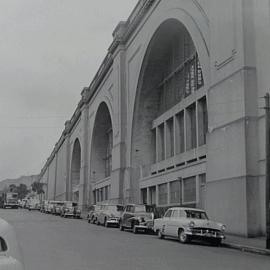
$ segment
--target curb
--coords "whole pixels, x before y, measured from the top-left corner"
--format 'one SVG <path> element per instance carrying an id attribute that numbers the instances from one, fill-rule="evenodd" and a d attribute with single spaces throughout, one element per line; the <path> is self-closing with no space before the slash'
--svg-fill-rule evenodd
<path id="1" fill-rule="evenodd" d="M 243 252 L 255 253 L 256 254 L 270 256 L 270 250 L 265 249 L 261 248 L 254 247 L 242 245 L 231 243 L 222 243 L 222 246 L 226 248 L 234 249 L 239 250 Z"/>

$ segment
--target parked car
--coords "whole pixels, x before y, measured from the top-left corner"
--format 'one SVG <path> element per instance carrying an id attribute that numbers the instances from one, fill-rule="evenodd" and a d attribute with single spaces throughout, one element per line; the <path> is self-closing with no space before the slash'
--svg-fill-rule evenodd
<path id="1" fill-rule="evenodd" d="M 65 217 L 81 218 L 81 211 L 78 207 L 78 206 L 77 202 L 67 201 L 66 201 L 62 207 L 61 210 L 60 216 Z"/>
<path id="2" fill-rule="evenodd" d="M 146 205 L 142 205 L 128 204 L 130 205 L 126 205 L 120 219 L 119 224 L 120 230 L 122 231 L 125 229 L 132 229 L 135 234 L 139 231 L 151 231 L 153 228 L 154 218 L 154 214 L 152 211 L 152 207 L 150 211 Z"/>
<path id="3" fill-rule="evenodd" d="M 44 203 L 44 208 L 43 212 L 45 213 L 49 213 L 50 201 L 49 200 L 45 200 Z"/>
<path id="4" fill-rule="evenodd" d="M 12 227 L 12 226 L 2 219 L 0 219 L 0 269 L 3 270 L 25 270 L 24 266 L 22 254 L 14 231 Z"/>
<path id="5" fill-rule="evenodd" d="M 105 226 L 105 227 L 112 226 L 119 226 L 119 223 L 120 217 L 124 209 L 124 206 L 122 205 L 116 205 L 110 204 L 112 205 L 107 204 L 109 205 L 102 205 L 99 213 L 97 216 L 97 224 L 101 224 Z"/>
<path id="6" fill-rule="evenodd" d="M 28 199 L 22 199 L 19 203 L 19 207 L 22 208 L 26 208 L 27 200 Z"/>
<path id="7" fill-rule="evenodd" d="M 40 201 L 37 199 L 30 199 L 28 203 L 28 209 L 29 211 L 34 210 L 39 210 L 40 208 Z"/>
<path id="8" fill-rule="evenodd" d="M 60 215 L 62 210 L 62 208 L 65 204 L 65 201 L 57 201 L 53 206 L 52 210 L 52 214 L 56 215 Z"/>
<path id="9" fill-rule="evenodd" d="M 91 205 L 89 208 L 89 213 L 88 211 L 87 217 L 88 223 L 93 223 L 93 224 L 97 223 L 98 216 L 101 210 L 102 205 Z"/>
<path id="10" fill-rule="evenodd" d="M 200 209 L 179 207 L 174 207 L 168 209 L 163 217 L 164 218 L 154 219 L 154 231 L 158 234 L 159 238 L 163 238 L 166 236 L 178 238 L 181 243 L 185 243 L 189 242 L 194 239 L 205 240 L 210 241 L 216 245 L 220 245 L 223 238 L 225 238 L 224 231 L 225 233 L 225 225 L 214 221 L 209 220 L 207 215 L 205 211 Z"/>
<path id="11" fill-rule="evenodd" d="M 46 209 L 46 213 L 48 213 L 52 214 L 53 212 L 54 205 L 55 205 L 59 202 L 57 201 L 49 201 L 47 206 Z"/>

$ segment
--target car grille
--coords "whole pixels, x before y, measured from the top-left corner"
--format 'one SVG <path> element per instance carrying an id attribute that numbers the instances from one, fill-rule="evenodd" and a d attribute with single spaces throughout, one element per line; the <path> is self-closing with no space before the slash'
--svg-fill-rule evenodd
<path id="1" fill-rule="evenodd" d="M 192 229 L 192 233 L 204 235 L 207 235 L 205 234 L 216 236 L 221 235 L 221 231 L 216 229 L 208 228 L 203 228 L 197 227 Z"/>

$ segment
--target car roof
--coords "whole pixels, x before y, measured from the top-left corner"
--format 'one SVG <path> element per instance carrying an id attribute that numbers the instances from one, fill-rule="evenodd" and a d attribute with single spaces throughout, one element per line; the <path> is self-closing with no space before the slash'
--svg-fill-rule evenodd
<path id="1" fill-rule="evenodd" d="M 172 207 L 167 210 L 185 210 L 194 211 L 205 212 L 205 210 L 196 208 L 182 207 Z"/>

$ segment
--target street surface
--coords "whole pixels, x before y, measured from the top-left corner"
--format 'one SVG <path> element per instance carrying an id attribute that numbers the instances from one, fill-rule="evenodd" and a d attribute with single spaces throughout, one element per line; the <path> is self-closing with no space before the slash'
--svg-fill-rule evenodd
<path id="1" fill-rule="evenodd" d="M 4 209 L 0 209 L 0 217 L 13 224 L 17 233 L 18 239 L 22 247 L 25 262 L 26 270 L 110 270 L 115 269 L 120 270 L 124 269 L 133 270 L 187 270 L 191 269 L 202 270 L 207 269 L 224 270 L 232 269 L 236 270 L 240 269 L 261 270 L 270 270 L 270 257 L 242 252 L 235 250 L 207 245 L 199 244 L 190 244 L 184 245 L 175 240 L 160 240 L 154 235 L 134 234 L 130 232 L 122 232 L 118 229 L 112 228 L 106 228 L 88 223 L 84 220 L 66 219 L 55 216 L 40 213 L 36 211 Z"/>

